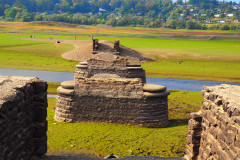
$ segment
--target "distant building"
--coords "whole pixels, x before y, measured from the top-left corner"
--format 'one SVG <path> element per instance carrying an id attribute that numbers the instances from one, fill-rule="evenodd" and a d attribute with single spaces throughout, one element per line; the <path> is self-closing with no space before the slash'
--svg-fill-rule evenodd
<path id="1" fill-rule="evenodd" d="M 240 9 L 240 5 L 238 4 L 237 4 L 233 6 L 233 9 L 236 10 Z"/>
<path id="2" fill-rule="evenodd" d="M 99 12 L 106 12 L 106 10 L 102 8 L 99 8 Z"/>
<path id="3" fill-rule="evenodd" d="M 220 16 L 221 15 L 217 14 L 213 16 L 216 18 L 219 18 Z"/>
<path id="4" fill-rule="evenodd" d="M 202 13 L 201 16 L 206 16 L 206 14 L 204 13 Z"/>
<path id="5" fill-rule="evenodd" d="M 187 16 L 188 19 L 192 19 L 192 16 Z"/>
<path id="6" fill-rule="evenodd" d="M 227 17 L 233 17 L 235 15 L 231 13 L 232 14 L 227 14 Z"/>
<path id="7" fill-rule="evenodd" d="M 233 9 L 236 10 L 239 8 L 237 6 L 233 6 Z"/>
<path id="8" fill-rule="evenodd" d="M 217 22 L 221 23 L 226 23 L 226 21 L 224 20 L 221 20 Z"/>

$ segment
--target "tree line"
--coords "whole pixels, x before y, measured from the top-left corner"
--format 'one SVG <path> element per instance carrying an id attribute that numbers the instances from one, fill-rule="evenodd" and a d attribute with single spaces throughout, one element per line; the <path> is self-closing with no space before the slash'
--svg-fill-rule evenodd
<path id="1" fill-rule="evenodd" d="M 227 13 L 234 13 L 235 18 L 239 18 L 239 11 L 231 9 L 233 5 L 238 5 L 234 2 L 223 2 L 219 3 L 217 0 L 190 0 L 186 3 L 182 0 L 178 0 L 174 3 L 170 0 L 0 0 L 0 14 L 3 20 L 16 21 L 50 21 L 71 23 L 83 25 L 89 25 L 104 24 L 114 26 L 140 26 L 157 28 L 158 27 L 165 27 L 177 29 L 228 29 L 237 30 L 239 29 L 238 24 L 228 24 L 220 25 L 222 24 L 208 26 L 202 23 L 208 18 L 212 18 L 217 9 L 221 8 L 221 10 Z M 190 19 L 188 17 L 190 14 L 191 8 L 198 15 Z M 199 15 L 204 12 L 207 16 L 202 17 Z M 223 26 L 229 26 L 227 27 L 221 27 Z"/>

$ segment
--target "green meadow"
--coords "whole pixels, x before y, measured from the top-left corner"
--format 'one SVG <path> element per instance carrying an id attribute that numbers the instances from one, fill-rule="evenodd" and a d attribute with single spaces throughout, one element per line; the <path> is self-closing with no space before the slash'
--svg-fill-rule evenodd
<path id="1" fill-rule="evenodd" d="M 48 154 L 64 154 L 66 153 L 83 154 L 91 155 L 95 157 L 103 157 L 111 154 L 115 154 L 121 157 L 138 155 L 139 156 L 144 156 L 149 155 L 153 156 L 176 157 L 183 156 L 186 144 L 187 126 L 187 121 L 189 118 L 189 113 L 199 110 L 203 99 L 199 92 L 185 91 L 172 91 L 169 97 L 169 116 L 170 122 L 169 126 L 162 128 L 145 128 L 133 126 L 120 125 L 100 123 L 61 123 L 53 120 L 54 114 L 54 109 L 56 102 L 56 98 L 49 98 L 48 117 Z"/>
<path id="2" fill-rule="evenodd" d="M 161 38 L 161 33 L 155 33 L 159 35 L 158 38 L 144 38 L 145 34 L 150 35 L 154 34 L 147 29 L 146 32 L 131 28 L 129 29 L 118 30 L 109 28 L 101 28 L 87 27 L 87 26 L 71 28 L 65 26 L 49 24 L 47 25 L 41 24 L 41 25 L 25 23 L 7 23 L 1 22 L 2 26 L 0 30 L 0 67 L 7 68 L 32 69 L 39 70 L 65 71 L 72 72 L 75 70 L 75 65 L 79 62 L 66 60 L 61 58 L 61 54 L 74 48 L 73 45 L 64 43 L 56 44 L 56 40 L 73 40 L 76 34 L 78 40 L 90 40 L 89 34 L 102 35 L 94 37 L 103 40 L 110 40 L 112 41 L 117 39 L 121 40 L 121 44 L 141 52 L 145 56 L 150 58 L 155 61 L 149 62 L 142 63 L 143 68 L 146 70 L 147 76 L 156 77 L 193 79 L 232 82 L 240 82 L 240 40 L 228 38 L 215 40 L 203 39 L 183 39 L 170 37 L 168 38 L 165 36 Z M 30 35 L 35 35 L 38 40 L 29 40 Z M 54 41 L 45 41 L 52 37 Z M 134 37 L 135 33 L 139 36 Z M 125 36 L 129 34 L 129 38 Z"/>
<path id="3" fill-rule="evenodd" d="M 221 81 L 230 82 L 240 82 L 240 40 L 201 40 L 179 39 L 158 39 L 136 38 L 120 38 L 122 44 L 129 47 L 142 52 L 144 56 L 148 57 L 153 59 L 154 61 L 141 64 L 146 71 L 147 76 L 155 77 L 176 78 L 190 79 L 207 80 Z"/>
<path id="4" fill-rule="evenodd" d="M 74 65 L 77 64 L 76 62 L 68 61 L 61 58 L 61 54 L 69 50 L 73 49 L 73 46 L 68 44 L 57 44 L 53 42 L 26 40 L 20 39 L 27 37 L 23 35 L 4 34 L 0 34 L 0 67 L 7 68 L 29 69 L 40 70 L 44 70 L 67 71 L 74 71 L 73 68 Z"/>

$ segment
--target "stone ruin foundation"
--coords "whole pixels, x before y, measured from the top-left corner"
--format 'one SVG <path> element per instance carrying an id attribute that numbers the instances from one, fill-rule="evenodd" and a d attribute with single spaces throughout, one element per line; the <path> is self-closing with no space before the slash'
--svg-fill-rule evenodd
<path id="1" fill-rule="evenodd" d="M 160 127 L 168 125 L 168 97 L 169 93 L 164 86 L 149 84 L 146 83 L 146 79 L 145 72 L 139 64 L 132 64 L 125 59 L 121 59 L 111 61 L 92 59 L 87 62 L 82 62 L 76 66 L 76 69 L 74 81 L 69 81 L 63 82 L 59 88 L 57 89 L 58 93 L 55 116 L 54 119 L 61 122 L 101 122 L 122 124 L 135 125 L 146 127 Z"/>
<path id="2" fill-rule="evenodd" d="M 32 156 L 42 156 L 46 154 L 47 148 L 47 137 L 46 133 L 47 129 L 47 123 L 46 119 L 47 113 L 47 83 L 36 78 L 30 77 L 5 77 L 0 76 L 0 139 L 0 160 L 30 160 Z"/>
<path id="3" fill-rule="evenodd" d="M 201 108 L 199 112 L 191 114 L 191 118 L 189 121 L 187 141 L 187 144 L 184 158 L 187 160 L 226 160 L 240 160 L 240 86 L 220 85 L 221 86 L 208 87 L 204 87 L 202 93 L 204 97 L 204 101 Z"/>

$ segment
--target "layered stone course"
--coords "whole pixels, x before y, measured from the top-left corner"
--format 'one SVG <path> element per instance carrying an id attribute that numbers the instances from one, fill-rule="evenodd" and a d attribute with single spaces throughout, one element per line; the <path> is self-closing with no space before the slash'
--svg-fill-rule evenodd
<path id="1" fill-rule="evenodd" d="M 76 113 L 77 103 L 77 101 L 74 89 L 75 85 L 75 82 L 73 81 L 65 81 L 67 82 L 62 82 L 60 87 L 59 87 L 57 91 L 58 91 L 58 95 L 56 107 L 54 119 L 58 121 L 65 122 L 73 122 L 75 113 Z"/>
<path id="2" fill-rule="evenodd" d="M 160 127 L 168 125 L 168 101 L 167 97 L 169 93 L 164 86 L 148 84 L 145 83 L 146 81 L 145 71 L 137 64 L 131 64 L 125 59 L 120 59 L 113 61 L 92 59 L 87 62 L 80 62 L 76 69 L 74 81 L 63 82 L 58 89 L 58 100 L 56 106 L 55 120 L 66 122 L 100 122 L 124 124 L 135 125 L 147 127 Z M 66 84 L 71 84 L 72 87 L 67 87 Z"/>
<path id="3" fill-rule="evenodd" d="M 240 159 L 240 86 L 224 85 L 209 87 L 204 87 L 202 93 L 204 97 L 204 101 L 200 111 L 197 113 L 192 113 L 189 123 L 185 159 L 202 160 L 208 159 L 215 160 L 236 160 Z"/>
<path id="4" fill-rule="evenodd" d="M 34 156 L 42 156 L 46 153 L 47 149 L 47 123 L 46 119 L 47 113 L 47 83 L 36 78 L 30 77 L 12 77 L 0 76 L 0 93 L 1 91 L 0 100 L 0 160 L 30 160 Z"/>
<path id="5" fill-rule="evenodd" d="M 113 61 L 108 61 L 93 59 L 91 59 L 87 61 L 89 62 L 80 62 L 80 65 L 77 65 L 76 68 L 75 76 L 75 80 L 77 80 L 81 78 L 89 78 L 95 76 L 97 77 L 98 75 L 103 77 L 104 79 L 104 73 L 108 78 L 111 74 L 111 76 L 114 76 L 114 78 L 120 77 L 123 78 L 140 78 L 142 81 L 142 83 L 146 83 L 146 79 L 145 72 L 139 64 L 133 64 L 129 63 L 126 59 L 122 59 Z"/>

